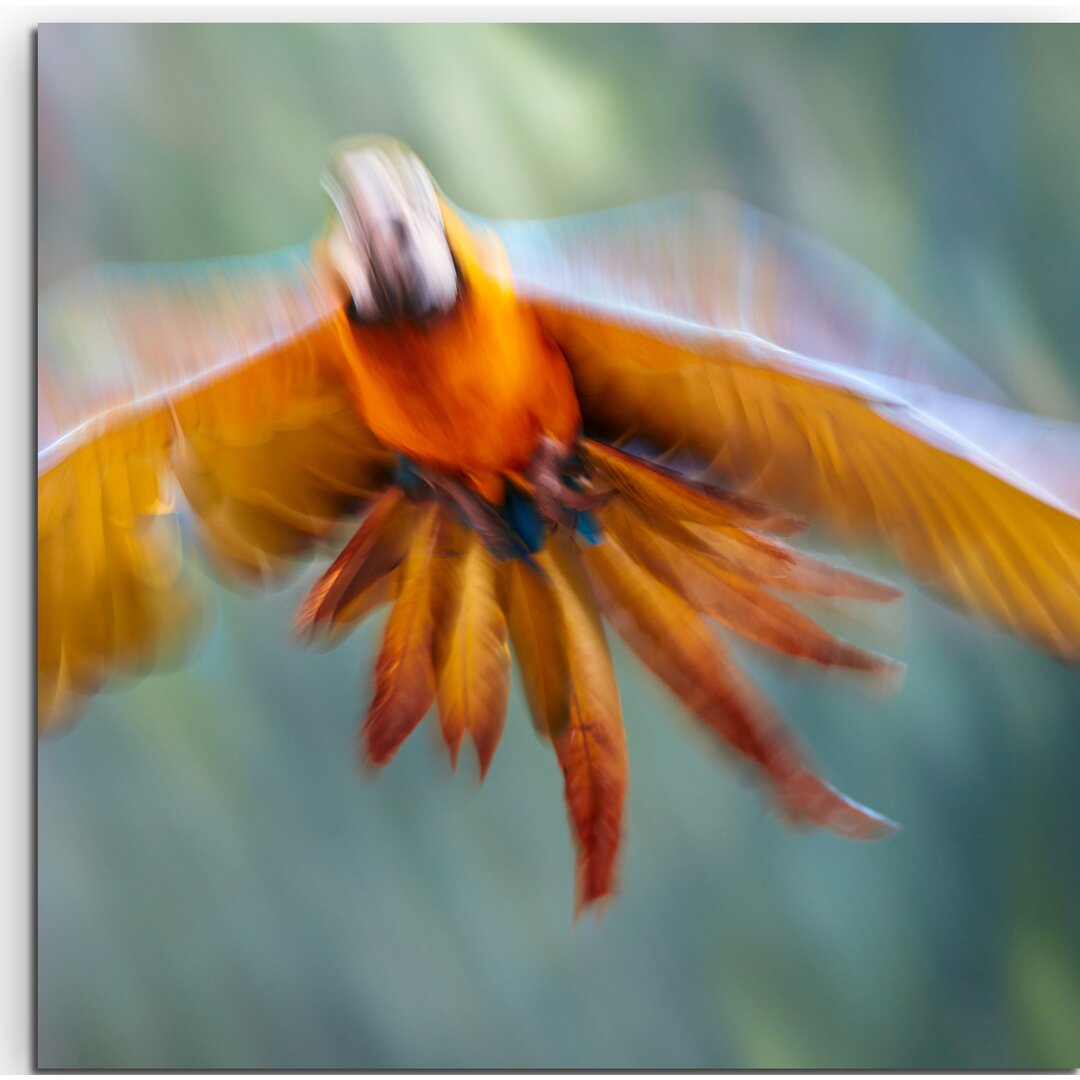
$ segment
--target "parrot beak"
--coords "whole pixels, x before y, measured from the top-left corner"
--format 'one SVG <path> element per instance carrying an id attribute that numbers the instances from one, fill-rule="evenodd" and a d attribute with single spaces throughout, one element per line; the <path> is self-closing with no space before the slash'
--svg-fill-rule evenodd
<path id="1" fill-rule="evenodd" d="M 459 294 L 458 272 L 446 234 L 433 179 L 415 154 L 402 144 L 389 140 L 363 140 L 336 147 L 321 181 L 337 210 L 328 245 L 331 263 L 349 290 L 357 318 L 365 322 L 418 320 L 451 311 Z"/>

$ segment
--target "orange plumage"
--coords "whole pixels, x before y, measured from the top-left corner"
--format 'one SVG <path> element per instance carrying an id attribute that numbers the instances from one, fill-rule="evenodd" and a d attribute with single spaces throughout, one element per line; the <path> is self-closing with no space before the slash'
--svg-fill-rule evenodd
<path id="1" fill-rule="evenodd" d="M 464 475 L 478 492 L 495 504 L 501 500 L 502 476 L 527 468 L 542 434 L 569 446 L 581 423 L 573 382 L 564 357 L 540 329 L 530 308 L 519 303 L 508 284 L 484 272 L 477 263 L 476 242 L 451 209 L 444 206 L 443 217 L 461 276 L 461 295 L 453 311 L 421 325 L 405 323 L 353 325 L 356 349 L 349 357 L 346 370 L 358 411 L 373 434 L 417 462 Z"/>
<path id="2" fill-rule="evenodd" d="M 733 201 L 700 199 L 561 223 L 485 223 L 452 208 L 408 149 L 384 140 L 340 147 L 324 180 L 337 214 L 311 248 L 199 268 L 102 269 L 62 287 L 42 304 L 38 482 L 39 726 L 46 733 L 71 716 L 113 671 L 141 671 L 190 644 L 198 624 L 196 594 L 185 570 L 175 516 L 186 508 L 202 546 L 221 571 L 262 582 L 278 579 L 344 518 L 360 517 L 354 534 L 302 603 L 295 622 L 301 637 L 339 639 L 373 610 L 389 605 L 361 742 L 366 760 L 383 765 L 433 707 L 452 760 L 469 739 L 486 773 L 505 725 L 512 652 L 537 732 L 552 743 L 579 852 L 578 903 L 591 904 L 614 889 L 627 785 L 627 748 L 605 621 L 713 736 L 758 776 L 788 819 L 860 839 L 888 834 L 889 822 L 828 787 L 710 625 L 796 659 L 894 683 L 901 666 L 831 635 L 779 594 L 891 601 L 897 589 L 808 557 L 783 540 L 818 515 L 844 539 L 883 538 L 918 579 L 964 610 L 1008 628 L 1069 661 L 1080 657 L 1080 552 L 1075 429 L 1017 414 L 980 383 L 976 399 L 957 396 L 977 383 L 944 346 L 836 255 Z"/>

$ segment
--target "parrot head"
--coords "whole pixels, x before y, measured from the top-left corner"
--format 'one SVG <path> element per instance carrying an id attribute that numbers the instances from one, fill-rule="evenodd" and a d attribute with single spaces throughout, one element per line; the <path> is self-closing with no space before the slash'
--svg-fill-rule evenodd
<path id="1" fill-rule="evenodd" d="M 327 245 L 332 267 L 348 289 L 356 317 L 365 323 L 423 318 L 451 311 L 459 294 L 459 275 L 446 233 L 438 197 L 431 175 L 417 156 L 404 144 L 384 137 L 350 140 L 334 147 L 321 181 L 336 210 Z"/>

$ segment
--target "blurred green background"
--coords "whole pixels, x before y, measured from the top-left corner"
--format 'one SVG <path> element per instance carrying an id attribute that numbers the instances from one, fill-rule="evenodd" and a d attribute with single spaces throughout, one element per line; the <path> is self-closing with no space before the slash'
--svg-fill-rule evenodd
<path id="1" fill-rule="evenodd" d="M 1080 1066 L 1080 683 L 1076 674 L 1006 637 L 973 626 L 916 593 L 888 612 L 835 614 L 833 625 L 910 663 L 905 688 L 891 701 L 866 696 L 855 683 L 749 661 L 834 783 L 905 825 L 893 840 L 869 846 L 785 830 L 616 643 L 632 766 L 621 893 L 601 917 L 572 918 L 572 855 L 554 755 L 535 738 L 516 688 L 505 737 L 482 789 L 469 761 L 453 776 L 427 723 L 380 777 L 358 775 L 353 739 L 379 626 L 369 625 L 332 654 L 308 653 L 289 644 L 291 610 L 318 572 L 312 564 L 287 591 L 259 598 L 214 587 L 219 613 L 208 645 L 186 669 L 101 695 L 76 731 L 40 746 L 38 786 L 38 1064 L 43 1067 L 1038 1068 Z M 587 210 L 691 187 L 720 187 L 811 229 L 857 257 L 1029 407 L 1074 416 L 1080 377 L 1080 30 L 1065 26 L 44 26 L 39 33 L 38 248 L 41 286 L 92 259 L 180 259 L 263 251 L 310 237 L 325 212 L 317 177 L 332 140 L 378 130 L 411 142 L 456 203 L 492 216 L 532 217 Z"/>

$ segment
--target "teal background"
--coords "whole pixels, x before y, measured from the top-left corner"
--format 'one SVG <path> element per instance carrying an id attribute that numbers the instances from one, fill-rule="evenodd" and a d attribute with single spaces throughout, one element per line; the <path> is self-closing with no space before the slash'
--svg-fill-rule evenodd
<path id="1" fill-rule="evenodd" d="M 358 774 L 354 735 L 379 627 L 372 623 L 331 654 L 291 646 L 291 611 L 319 570 L 313 563 L 284 592 L 254 597 L 212 585 L 219 611 L 207 646 L 187 668 L 102 694 L 73 733 L 41 745 L 38 766 L 38 1065 L 49 1068 L 600 1068 L 1043 1068 L 1080 1066 L 1080 735 L 1077 675 L 1013 639 L 973 626 L 914 591 L 891 610 L 832 612 L 832 626 L 909 662 L 906 686 L 888 701 L 866 695 L 856 683 L 746 658 L 833 783 L 904 824 L 901 834 L 875 846 L 786 830 L 615 642 L 629 740 L 631 785 L 620 894 L 601 916 L 573 920 L 571 849 L 554 755 L 535 738 L 516 687 L 506 733 L 486 783 L 478 788 L 470 759 L 453 776 L 427 722 L 381 776 Z M 325 210 L 317 179 L 328 144 L 345 135 L 381 130 L 413 144 L 453 201 L 491 216 L 535 217 L 592 209 L 691 187 L 720 187 L 810 229 L 854 255 L 1029 407 L 1075 418 L 1080 374 L 1080 33 L 1075 26 L 85 26 L 44 26 L 38 34 L 38 273 L 43 286 L 91 259 L 182 259 L 265 251 L 313 235 Z"/>

